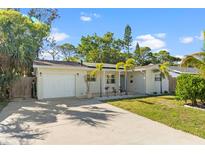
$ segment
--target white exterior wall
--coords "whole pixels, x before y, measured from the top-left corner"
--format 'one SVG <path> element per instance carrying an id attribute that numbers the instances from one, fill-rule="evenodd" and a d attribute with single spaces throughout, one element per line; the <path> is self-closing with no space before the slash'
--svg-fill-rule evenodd
<path id="1" fill-rule="evenodd" d="M 43 89 L 43 75 L 55 74 L 60 75 L 60 74 L 65 75 L 74 75 L 75 79 L 76 80 L 72 82 L 75 82 L 75 96 L 79 97 L 80 96 L 85 96 L 86 94 L 87 86 L 86 88 L 85 75 L 88 73 L 84 70 L 74 70 L 70 69 L 50 68 L 38 68 L 36 72 L 37 80 L 37 93 L 38 99 L 42 99 L 44 98 Z M 40 76 L 40 72 L 42 73 Z M 53 89 L 49 89 L 47 90 L 51 90 Z"/>
<path id="2" fill-rule="evenodd" d="M 43 89 L 43 75 L 55 74 L 56 75 L 72 75 L 74 76 L 75 88 L 75 96 L 77 97 L 86 96 L 87 92 L 87 84 L 85 80 L 86 75 L 87 77 L 88 70 L 84 69 L 66 68 L 50 68 L 38 67 L 37 69 L 36 67 L 37 85 L 37 93 L 38 99 L 42 99 L 44 98 Z M 134 93 L 145 94 L 152 94 L 156 91 L 159 95 L 160 93 L 160 81 L 155 81 L 155 74 L 159 74 L 159 72 L 154 72 L 150 69 L 145 70 L 147 71 L 142 71 L 128 72 L 128 92 Z M 119 84 L 120 82 L 119 73 L 114 70 L 109 70 L 107 69 L 102 71 L 102 91 L 103 95 L 106 95 L 105 87 L 109 87 L 108 92 L 113 92 L 112 86 L 113 87 L 117 90 L 118 93 L 119 89 Z M 90 92 L 91 93 L 99 95 L 100 91 L 100 73 L 98 72 L 96 77 L 96 81 L 94 82 L 89 82 Z M 109 74 L 115 75 L 115 83 L 113 84 L 107 84 L 106 81 L 106 75 Z M 168 91 L 169 93 L 169 80 L 167 79 L 163 79 L 162 87 L 163 91 Z M 130 80 L 133 80 L 133 83 L 130 83 Z M 48 91 L 52 91 L 52 89 L 48 89 Z M 41 71 L 42 75 L 39 75 Z M 131 75 L 133 76 L 131 79 Z"/>
<path id="3" fill-rule="evenodd" d="M 157 92 L 157 94 L 160 94 L 160 81 L 155 81 L 155 75 L 160 73 L 158 72 L 154 72 L 151 70 L 146 70 L 146 93 L 149 94 L 154 94 L 154 92 Z M 169 80 L 166 78 L 162 80 L 162 92 L 166 91 L 169 92 Z"/>
<path id="4" fill-rule="evenodd" d="M 128 92 L 132 93 L 145 94 L 146 92 L 146 84 L 145 75 L 146 75 L 144 71 L 137 71 L 135 72 L 129 72 L 128 75 Z M 131 80 L 133 81 L 131 84 Z"/>
<path id="5" fill-rule="evenodd" d="M 119 89 L 119 73 L 115 71 L 107 71 L 105 72 L 104 73 L 104 84 L 105 82 L 103 89 L 104 87 L 104 94 L 106 92 L 105 89 L 105 87 L 109 87 L 108 92 L 112 92 L 114 90 L 112 88 L 114 87 L 117 91 L 118 93 Z M 108 74 L 115 75 L 115 83 L 113 84 L 107 84 L 106 75 L 110 75 Z"/>
<path id="6" fill-rule="evenodd" d="M 102 94 L 104 95 L 106 94 L 105 87 L 109 87 L 108 92 L 112 92 L 113 91 L 112 88 L 113 86 L 118 92 L 119 88 L 119 73 L 118 73 L 115 71 L 103 70 L 102 73 Z M 90 93 L 97 94 L 101 93 L 100 92 L 100 72 L 97 72 L 96 77 L 96 81 L 93 81 L 89 83 L 90 87 Z M 107 75 L 110 74 L 115 75 L 115 83 L 113 84 L 107 84 L 106 81 L 106 75 Z"/>

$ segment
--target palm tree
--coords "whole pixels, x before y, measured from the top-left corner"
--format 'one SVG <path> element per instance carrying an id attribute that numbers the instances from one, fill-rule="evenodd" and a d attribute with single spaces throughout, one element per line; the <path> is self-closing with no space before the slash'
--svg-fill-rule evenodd
<path id="1" fill-rule="evenodd" d="M 126 81 L 125 88 L 126 96 L 128 94 L 127 87 L 127 82 L 128 84 L 127 77 L 127 71 L 129 70 L 133 70 L 135 66 L 135 60 L 132 58 L 130 58 L 125 61 L 127 62 L 119 62 L 116 64 L 116 68 L 118 71 L 121 67 L 122 68 L 124 69 L 125 79 Z"/>
<path id="2" fill-rule="evenodd" d="M 168 68 L 170 64 L 168 63 L 170 62 L 165 62 L 159 65 L 160 77 L 160 93 L 162 94 L 163 93 L 162 89 L 163 91 L 162 86 L 162 79 L 165 79 L 167 77 L 168 78 L 169 77 L 169 73 Z"/>
<path id="3" fill-rule="evenodd" d="M 102 71 L 104 64 L 103 63 L 99 63 L 97 64 L 96 65 L 96 69 L 91 72 L 90 74 L 93 76 L 97 74 L 98 71 L 100 75 L 100 97 L 102 97 Z"/>
<path id="4" fill-rule="evenodd" d="M 197 52 L 190 55 L 187 55 L 182 61 L 181 66 L 183 67 L 187 67 L 191 66 L 197 68 L 199 71 L 202 77 L 205 78 L 205 51 L 200 51 L 202 52 Z"/>
<path id="5" fill-rule="evenodd" d="M 200 73 L 200 74 L 204 79 L 205 77 L 205 30 L 203 33 L 203 37 L 204 41 L 202 42 L 204 42 L 203 46 L 204 46 L 202 50 L 204 51 L 197 52 L 190 55 L 188 55 L 182 60 L 181 65 L 183 67 L 187 67 L 191 66 L 198 69 Z"/>

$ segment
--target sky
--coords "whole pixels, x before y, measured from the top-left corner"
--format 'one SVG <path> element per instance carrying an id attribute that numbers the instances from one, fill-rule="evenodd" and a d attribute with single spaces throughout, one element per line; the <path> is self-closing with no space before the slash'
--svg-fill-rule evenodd
<path id="1" fill-rule="evenodd" d="M 113 32 L 116 38 L 123 38 L 125 25 L 129 24 L 132 28 L 133 46 L 138 42 L 142 46 L 147 46 L 151 48 L 154 53 L 162 49 L 168 50 L 172 55 L 177 56 L 182 56 L 198 51 L 200 51 L 203 46 L 203 41 L 202 31 L 205 30 L 205 9 L 59 9 L 60 18 L 55 21 L 53 25 L 52 34 L 51 34 L 56 40 L 60 44 L 67 42 L 78 45 L 82 36 L 91 35 L 95 33 L 99 35 L 103 35 L 107 32 Z"/>

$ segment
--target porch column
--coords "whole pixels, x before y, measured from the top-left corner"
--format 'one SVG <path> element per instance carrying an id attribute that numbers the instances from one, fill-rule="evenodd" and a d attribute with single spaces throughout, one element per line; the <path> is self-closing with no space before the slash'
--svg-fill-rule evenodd
<path id="1" fill-rule="evenodd" d="M 103 69 L 102 76 L 102 89 L 103 87 L 102 92 L 103 94 L 102 95 L 106 94 L 105 93 L 105 81 L 106 83 L 105 78 L 105 71 Z"/>
<path id="2" fill-rule="evenodd" d="M 119 78 L 118 85 L 119 83 L 119 88 L 118 91 L 120 88 L 121 84 L 120 83 L 120 76 L 121 72 L 119 71 L 118 76 L 119 74 L 118 80 Z"/>

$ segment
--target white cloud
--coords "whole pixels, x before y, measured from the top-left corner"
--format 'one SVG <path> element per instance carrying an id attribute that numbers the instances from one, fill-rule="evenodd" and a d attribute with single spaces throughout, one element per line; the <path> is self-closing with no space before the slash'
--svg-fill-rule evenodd
<path id="1" fill-rule="evenodd" d="M 89 16 L 81 15 L 80 18 L 81 21 L 86 21 L 84 22 L 90 21 L 93 19 Z"/>
<path id="2" fill-rule="evenodd" d="M 53 39 L 57 41 L 56 42 L 64 41 L 66 39 L 70 37 L 70 36 L 65 33 L 61 32 L 58 32 L 60 31 L 56 28 L 53 28 L 51 32 L 50 38 L 51 37 L 55 38 Z"/>
<path id="3" fill-rule="evenodd" d="M 157 36 L 155 37 L 162 39 L 164 39 L 166 37 L 166 33 L 158 33 L 154 35 Z"/>
<path id="4" fill-rule="evenodd" d="M 195 38 L 199 40 L 203 40 L 204 38 L 203 34 L 204 36 L 203 32 L 204 31 L 202 31 L 199 36 L 195 36 Z"/>
<path id="5" fill-rule="evenodd" d="M 160 49 L 165 47 L 166 45 L 165 41 L 161 40 L 162 39 L 157 38 L 154 36 L 150 34 L 145 34 L 147 35 L 143 35 L 137 36 L 135 42 L 134 40 L 134 44 L 135 46 L 138 41 L 139 45 L 145 47 L 143 46 L 149 47 L 153 50 L 155 50 Z"/>
<path id="6" fill-rule="evenodd" d="M 81 21 L 88 22 L 93 20 L 93 18 L 97 18 L 95 19 L 100 18 L 100 15 L 96 13 L 89 13 L 81 12 L 80 15 L 81 13 L 80 19 Z"/>
<path id="7" fill-rule="evenodd" d="M 180 38 L 180 42 L 184 44 L 188 44 L 192 43 L 194 38 L 190 36 L 186 36 L 188 37 L 184 37 Z"/>

